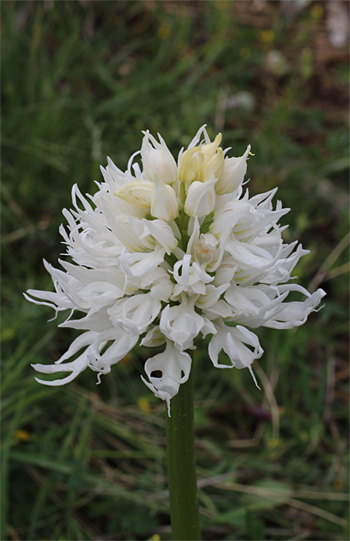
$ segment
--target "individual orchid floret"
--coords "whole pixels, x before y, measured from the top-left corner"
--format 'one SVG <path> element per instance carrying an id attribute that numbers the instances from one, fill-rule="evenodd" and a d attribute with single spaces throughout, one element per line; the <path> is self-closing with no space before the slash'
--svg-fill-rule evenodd
<path id="1" fill-rule="evenodd" d="M 154 137 L 150 135 L 148 130 L 147 130 L 142 141 L 141 154 L 144 170 L 149 180 L 155 182 L 155 178 L 158 177 L 162 183 L 171 185 L 175 184 L 178 179 L 178 172 L 176 162 L 161 136 L 159 134 L 160 143 L 158 143 Z"/>
<path id="2" fill-rule="evenodd" d="M 188 379 L 192 362 L 189 352 L 204 343 L 203 338 L 208 337 L 208 356 L 216 368 L 248 368 L 256 382 L 253 371 L 254 361 L 264 354 L 258 339 L 252 330 L 261 327 L 288 329 L 304 324 L 310 314 L 318 310 L 325 293 L 321 288 L 311 294 L 293 281 L 292 273 L 299 260 L 309 252 L 296 242 L 285 244 L 281 235 L 286 226 L 281 226 L 278 221 L 288 212 L 279 201 L 273 206 L 276 189 L 251 197 L 242 189 L 250 146 L 241 157 L 227 158 L 220 145 L 222 137 L 219 133 L 212 143 L 204 126 L 199 130 L 186 151 L 180 154 L 177 165 L 161 136 L 158 142 L 148 131 L 144 133 L 141 151 L 143 169 L 133 158 L 141 152 L 133 153 L 124 174 L 109 158 L 106 169 L 101 169 L 104 179 L 93 196 L 85 197 L 75 184 L 72 190 L 73 209 L 62 211 L 68 225 L 59 227 L 68 259 L 58 260 L 63 270 L 44 263 L 52 278 L 55 291 L 29 290 L 25 296 L 31 302 L 53 308 L 56 313 L 67 310 L 69 316 L 59 327 L 82 331 L 63 356 L 53 365 L 34 364 L 34 369 L 50 378 L 36 380 L 46 385 L 57 386 L 70 382 L 88 367 L 97 373 L 97 381 L 138 344 L 145 348 L 164 348 L 146 360 L 144 382 L 156 396 L 166 401 L 171 415 L 171 400 Z M 289 301 L 290 294 L 297 296 Z"/>
<path id="3" fill-rule="evenodd" d="M 251 147 L 249 144 L 244 154 L 240 157 L 236 158 L 234 157 L 225 159 L 224 164 L 223 171 L 215 187 L 215 190 L 218 195 L 221 195 L 234 192 L 242 183 L 247 169 L 247 159 L 250 152 Z"/>
<path id="4" fill-rule="evenodd" d="M 212 172 L 209 180 L 206 183 L 195 181 L 190 185 L 185 202 L 185 213 L 189 216 L 194 217 L 196 216 L 200 218 L 209 214 L 213 211 L 216 202 L 215 185 L 217 180 Z"/>
<path id="5" fill-rule="evenodd" d="M 166 221 L 170 221 L 174 219 L 178 216 L 178 204 L 175 190 L 169 185 L 163 183 L 159 176 L 157 172 L 154 172 L 154 178 L 151 203 L 151 214 L 156 217 L 162 219 Z"/>
<path id="6" fill-rule="evenodd" d="M 147 209 L 151 207 L 153 186 L 150 182 L 144 181 L 138 181 L 136 180 L 122 185 L 121 187 L 116 190 L 114 194 L 120 198 L 126 201 L 133 206 Z"/>
<path id="7" fill-rule="evenodd" d="M 155 396 L 159 397 L 167 402 L 169 417 L 170 415 L 170 401 L 178 392 L 180 385 L 188 380 L 191 368 L 191 358 L 188 353 L 179 351 L 170 340 L 167 340 L 165 351 L 148 359 L 145 364 L 145 371 L 150 381 L 150 384 L 141 376 L 145 384 L 154 392 Z"/>
<path id="8" fill-rule="evenodd" d="M 180 181 L 190 185 L 194 181 L 205 182 L 210 179 L 213 173 L 216 179 L 220 178 L 224 167 L 224 157 L 222 148 L 219 147 L 223 135 L 218 134 L 213 142 L 190 148 L 181 155 L 179 166 L 179 177 Z"/>

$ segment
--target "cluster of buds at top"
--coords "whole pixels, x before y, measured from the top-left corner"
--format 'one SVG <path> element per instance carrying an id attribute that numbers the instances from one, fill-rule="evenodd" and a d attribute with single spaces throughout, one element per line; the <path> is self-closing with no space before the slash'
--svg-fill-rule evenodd
<path id="1" fill-rule="evenodd" d="M 237 190 L 241 184 L 247 169 L 247 159 L 250 152 L 250 145 L 241 157 L 225 158 L 224 151 L 220 146 L 222 135 L 218 134 L 212 143 L 209 139 L 206 132 L 202 127 L 196 137 L 187 150 L 180 154 L 178 166 L 160 135 L 160 143 L 148 132 L 145 133 L 141 149 L 142 161 L 147 180 L 140 179 L 127 182 L 118 188 L 115 194 L 132 205 L 148 209 L 153 217 L 169 221 L 174 220 L 182 209 L 188 216 L 200 218 L 209 214 L 215 209 L 216 195 L 222 195 L 231 193 Z M 204 144 L 198 145 L 200 134 L 203 130 L 206 137 Z"/>

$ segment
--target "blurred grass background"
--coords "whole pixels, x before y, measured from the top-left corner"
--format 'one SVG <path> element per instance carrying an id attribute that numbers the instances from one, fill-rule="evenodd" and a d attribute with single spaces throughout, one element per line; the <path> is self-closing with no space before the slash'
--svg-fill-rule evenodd
<path id="1" fill-rule="evenodd" d="M 55 265 L 62 248 L 58 232 L 62 208 L 70 206 L 70 187 L 77 182 L 82 192 L 94 192 L 94 179 L 101 180 L 99 168 L 108 155 L 123 169 L 130 154 L 139 149 L 143 129 L 161 133 L 176 156 L 205 122 L 211 136 L 222 130 L 224 147 L 232 146 L 231 155 L 241 155 L 249 142 L 255 155 L 249 162 L 250 193 L 255 194 L 279 186 L 278 198 L 293 211 L 287 216 L 286 242 L 298 239 L 312 252 L 298 264 L 299 283 L 312 290 L 321 285 L 327 292 L 324 308 L 301 328 L 288 331 L 259 330 L 259 338 L 266 353 L 255 370 L 263 390 L 257 391 L 247 371 L 222 371 L 213 369 L 204 344 L 195 357 L 196 444 L 203 540 L 348 540 L 346 523 L 348 466 L 347 451 L 348 375 L 347 357 L 349 244 L 348 201 L 348 58 L 345 34 L 347 2 L 271 1 L 78 1 L 2 2 L 2 299 L 2 540 L 167 540 L 170 535 L 166 472 L 165 407 L 140 381 L 146 350 L 131 354 L 96 386 L 96 375 L 87 370 L 73 384 L 57 389 L 37 385 L 30 363 L 52 363 L 65 351 L 75 335 L 74 331 L 57 329 L 57 322 L 47 323 L 53 312 L 24 301 L 21 292 L 29 288 L 52 288 L 42 264 L 43 257 Z"/>

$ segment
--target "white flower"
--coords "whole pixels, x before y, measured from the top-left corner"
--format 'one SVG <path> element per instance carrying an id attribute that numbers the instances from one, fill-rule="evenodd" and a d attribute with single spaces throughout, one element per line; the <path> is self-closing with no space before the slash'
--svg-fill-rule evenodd
<path id="1" fill-rule="evenodd" d="M 185 202 L 185 212 L 188 216 L 195 217 L 202 217 L 211 213 L 215 206 L 216 196 L 214 187 L 217 180 L 212 171 L 210 178 L 205 183 L 197 181 L 195 181 L 190 185 Z"/>
<path id="2" fill-rule="evenodd" d="M 149 326 L 155 319 L 159 313 L 161 308 L 161 301 L 158 299 L 153 297 L 151 292 L 144 294 L 140 293 L 120 300 L 111 308 L 107 310 L 111 321 L 116 327 L 120 327 L 138 336 L 147 330 Z"/>
<path id="3" fill-rule="evenodd" d="M 130 158 L 127 170 L 123 173 L 109 158 L 107 168 L 101 168 L 104 179 L 89 202 L 74 185 L 72 192 L 73 210 L 63 210 L 68 225 L 59 227 L 71 261 L 60 260 L 63 271 L 44 263 L 53 280 L 55 292 L 29 290 L 25 296 L 30 301 L 53 308 L 56 313 L 69 309 L 68 319 L 59 326 L 82 330 L 82 334 L 74 340 L 66 353 L 53 365 L 33 365 L 36 370 L 44 374 L 70 373 L 61 379 L 37 381 L 49 385 L 60 385 L 70 382 L 87 367 L 98 373 L 98 381 L 138 343 L 146 347 L 164 347 L 164 351 L 146 360 L 145 370 L 148 380 L 142 379 L 158 398 L 166 400 L 170 415 L 170 401 L 190 375 L 191 359 L 188 351 L 196 348 L 195 341 L 211 334 L 208 351 L 212 363 L 219 368 L 248 368 L 252 373 L 252 363 L 264 353 L 252 329 L 262 326 L 277 329 L 288 329 L 303 324 L 311 312 L 315 311 L 325 293 L 321 288 L 311 295 L 302 287 L 290 281 L 292 272 L 301 257 L 308 253 L 296 242 L 287 245 L 283 241 L 279 219 L 289 211 L 278 201 L 274 209 L 271 202 L 277 190 L 251 197 L 242 188 L 250 146 L 240 158 L 229 158 L 220 146 L 221 133 L 211 142 L 204 126 L 199 130 L 186 151 L 179 152 L 178 167 L 161 136 L 159 143 L 145 131 L 141 152 L 144 171 L 133 161 L 138 152 Z M 293 292 L 306 299 L 288 301 L 288 295 Z"/>
<path id="4" fill-rule="evenodd" d="M 251 148 L 249 144 L 244 154 L 240 157 L 236 158 L 235 157 L 229 158 L 224 161 L 224 166 L 222 174 L 217 183 L 215 187 L 216 193 L 220 195 L 228 193 L 231 193 L 237 189 L 242 183 L 247 169 L 247 165 L 246 161 L 250 152 Z"/>
<path id="5" fill-rule="evenodd" d="M 158 143 L 154 137 L 147 131 L 142 141 L 141 156 L 145 172 L 150 181 L 156 182 L 154 181 L 157 176 L 162 183 L 171 185 L 177 182 L 178 176 L 177 166 L 175 160 L 171 154 L 164 141 L 158 133 L 160 143 Z"/>
<path id="6" fill-rule="evenodd" d="M 204 325 L 204 320 L 195 310 L 196 295 L 188 298 L 187 295 L 182 295 L 181 304 L 171 307 L 168 305 L 163 309 L 159 326 L 162 333 L 170 340 L 174 343 L 177 348 L 181 351 L 194 348 L 193 343 L 194 338 L 198 336 Z"/>
<path id="7" fill-rule="evenodd" d="M 262 357 L 263 351 L 255 334 L 244 327 L 238 325 L 234 328 L 227 326 L 222 319 L 219 319 L 216 326 L 217 332 L 213 337 L 209 345 L 209 355 L 214 365 L 219 368 L 227 368 L 227 366 L 234 366 L 239 369 L 244 368 L 249 368 L 255 359 Z M 218 360 L 218 354 L 223 349 L 231 361 L 232 365 L 220 364 Z M 247 344 L 253 348 L 253 351 L 243 344 Z"/>
<path id="8" fill-rule="evenodd" d="M 148 382 L 141 376 L 145 384 L 154 392 L 155 396 L 167 401 L 169 417 L 170 415 L 170 401 L 178 392 L 180 384 L 186 382 L 189 378 L 191 366 L 191 358 L 188 353 L 180 351 L 167 339 L 165 351 L 148 359 L 145 364 L 145 371 L 151 383 Z"/>
<path id="9" fill-rule="evenodd" d="M 144 181 L 138 181 L 136 180 L 122 185 L 121 187 L 116 190 L 114 194 L 128 202 L 130 205 L 141 208 L 149 209 L 151 206 L 153 186 L 150 182 Z"/>
<path id="10" fill-rule="evenodd" d="M 163 183 L 160 179 L 157 172 L 155 172 L 154 177 L 152 196 L 151 207 L 151 214 L 156 217 L 168 221 L 175 219 L 178 215 L 178 205 L 175 191 L 172 187 L 168 185 Z"/>

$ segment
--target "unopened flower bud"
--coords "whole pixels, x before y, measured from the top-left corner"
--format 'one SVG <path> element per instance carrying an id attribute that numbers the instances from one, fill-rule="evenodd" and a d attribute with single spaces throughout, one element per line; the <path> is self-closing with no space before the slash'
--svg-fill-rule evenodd
<path id="1" fill-rule="evenodd" d="M 206 144 L 204 144 L 200 147 L 203 154 L 204 154 L 205 160 L 207 162 L 212 159 L 215 155 L 221 142 L 222 138 L 222 134 L 220 132 L 215 138 L 213 142 Z"/>
<path id="2" fill-rule="evenodd" d="M 228 158 L 224 160 L 224 164 L 223 171 L 215 187 L 215 190 L 218 195 L 222 195 L 227 193 L 231 193 L 237 189 L 242 182 L 247 169 L 247 160 L 251 147 L 249 144 L 244 154 L 240 157 L 236 157 Z"/>
<path id="3" fill-rule="evenodd" d="M 143 139 L 141 153 L 144 169 L 148 178 L 154 182 L 155 176 L 157 174 L 160 180 L 165 184 L 169 184 L 171 185 L 175 183 L 177 179 L 177 166 L 175 161 L 164 141 L 160 137 L 161 144 L 157 142 L 155 138 L 147 131 Z M 150 139 L 153 145 L 150 144 Z"/>
<path id="4" fill-rule="evenodd" d="M 211 172 L 213 172 L 216 179 L 220 178 L 224 168 L 224 157 L 222 148 L 218 148 L 216 153 L 207 161 L 205 159 L 205 164 L 203 168 L 202 175 L 202 182 L 206 182 L 210 177 Z"/>
<path id="5" fill-rule="evenodd" d="M 193 217 L 197 216 L 200 217 L 208 215 L 214 209 L 216 197 L 214 187 L 217 180 L 212 171 L 210 180 L 203 182 L 196 181 L 191 184 L 188 190 L 187 197 L 185 203 L 185 210 L 186 214 Z"/>
<path id="6" fill-rule="evenodd" d="M 180 159 L 179 170 L 179 180 L 188 184 L 194 181 L 207 182 L 209 179 L 212 172 L 216 178 L 219 178 L 222 172 L 224 165 L 224 159 L 223 152 L 219 145 L 223 136 L 219 133 L 212 143 L 204 144 L 199 147 L 193 147 L 184 152 Z"/>
<path id="7" fill-rule="evenodd" d="M 151 182 L 145 181 L 132 181 L 124 184 L 113 194 L 128 202 L 128 203 L 132 205 L 139 208 L 151 208 L 153 186 Z"/>
<path id="8" fill-rule="evenodd" d="M 157 218 L 162 219 L 166 221 L 170 221 L 174 219 L 178 216 L 178 205 L 175 191 L 172 187 L 163 183 L 155 172 L 153 187 L 151 206 L 151 214 Z"/>
<path id="9" fill-rule="evenodd" d="M 199 147 L 194 147 L 189 149 L 183 153 L 180 159 L 179 166 L 179 178 L 180 182 L 189 184 L 195 180 L 199 180 L 199 171 L 201 168 L 204 161 L 204 156 Z"/>

